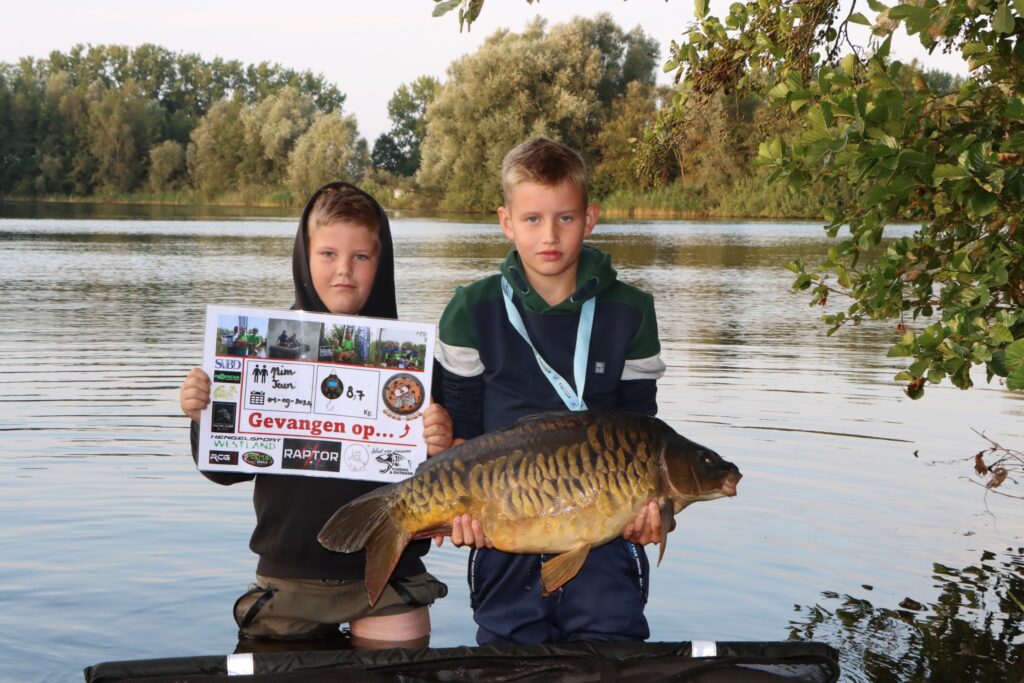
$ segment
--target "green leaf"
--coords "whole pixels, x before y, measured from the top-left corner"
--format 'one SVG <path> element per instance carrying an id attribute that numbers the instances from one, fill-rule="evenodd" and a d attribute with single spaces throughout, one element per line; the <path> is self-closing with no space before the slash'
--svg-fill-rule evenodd
<path id="1" fill-rule="evenodd" d="M 993 19 L 992 27 L 996 33 L 1009 34 L 1014 32 L 1015 21 L 1007 3 L 1002 1 L 998 6 Z"/>
<path id="2" fill-rule="evenodd" d="M 866 26 L 872 26 L 871 22 L 862 14 L 858 12 L 855 12 L 848 17 L 849 22 Z M 1018 1 L 1024 2 L 1024 0 L 1020 0 Z"/>
<path id="3" fill-rule="evenodd" d="M 706 17 L 708 10 L 708 4 L 707 0 L 695 0 L 694 7 L 694 12 L 695 16 L 698 20 L 702 20 Z"/>
<path id="4" fill-rule="evenodd" d="M 1007 119 L 1024 120 L 1024 97 L 1017 97 L 1008 99 L 1003 114 Z"/>
<path id="5" fill-rule="evenodd" d="M 884 62 L 888 58 L 890 51 L 892 34 L 890 33 L 885 39 L 882 44 L 874 54 L 874 58 Z"/>
<path id="6" fill-rule="evenodd" d="M 968 176 L 960 166 L 949 164 L 936 164 L 933 171 L 933 183 L 936 187 L 945 180 L 954 179 L 962 179 Z"/>
<path id="7" fill-rule="evenodd" d="M 990 331 L 989 336 L 992 342 L 999 344 L 1005 343 L 1009 343 L 1013 341 L 1013 337 L 1012 333 L 1007 326 L 1001 323 L 994 324 Z"/>
<path id="8" fill-rule="evenodd" d="M 992 213 L 998 205 L 999 200 L 998 196 L 984 190 L 979 187 L 972 195 L 969 201 L 971 210 L 979 217 L 983 217 Z"/>
<path id="9" fill-rule="evenodd" d="M 875 12 L 881 12 L 890 8 L 877 0 L 868 0 L 868 5 L 871 10 Z"/>
<path id="10" fill-rule="evenodd" d="M 1008 374 L 1006 384 L 1007 388 L 1011 390 L 1020 390 L 1024 389 L 1024 367 L 1020 367 Z"/>
<path id="11" fill-rule="evenodd" d="M 432 16 L 435 17 L 441 16 L 459 7 L 462 1 L 463 0 L 436 0 L 436 4 L 433 11 Z"/>
<path id="12" fill-rule="evenodd" d="M 1015 371 L 1024 368 L 1024 339 L 1019 339 L 1009 344 L 1005 349 L 1005 365 L 1008 370 Z"/>

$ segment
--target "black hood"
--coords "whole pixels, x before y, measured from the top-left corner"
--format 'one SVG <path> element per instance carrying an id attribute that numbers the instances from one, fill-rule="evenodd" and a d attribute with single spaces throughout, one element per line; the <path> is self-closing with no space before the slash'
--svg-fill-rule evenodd
<path id="1" fill-rule="evenodd" d="M 313 205 L 322 192 L 331 188 L 348 188 L 363 194 L 376 206 L 379 216 L 380 256 L 372 290 L 359 315 L 392 319 L 397 318 L 396 294 L 394 280 L 394 260 L 392 239 L 388 218 L 384 210 L 372 196 L 355 186 L 345 182 L 332 182 L 321 187 L 311 196 L 302 213 L 293 249 L 293 280 L 295 288 L 295 301 L 292 308 L 313 312 L 330 313 L 315 291 L 309 267 L 308 250 L 308 220 Z"/>

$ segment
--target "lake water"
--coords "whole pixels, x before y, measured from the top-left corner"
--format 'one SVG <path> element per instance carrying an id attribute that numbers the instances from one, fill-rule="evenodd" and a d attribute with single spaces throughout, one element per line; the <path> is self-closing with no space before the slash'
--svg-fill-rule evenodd
<path id="1" fill-rule="evenodd" d="M 1021 610 L 1006 596 L 1024 598 L 1020 552 L 1024 502 L 991 495 L 971 482 L 969 457 L 987 445 L 971 428 L 1019 450 L 1024 440 L 1024 401 L 978 375 L 972 391 L 929 387 L 923 400 L 910 402 L 892 379 L 900 364 L 883 353 L 896 334 L 892 323 L 864 325 L 829 338 L 804 294 L 792 294 L 783 264 L 797 255 L 811 262 L 828 246 L 819 224 L 747 222 L 607 222 L 599 226 L 591 242 L 611 253 L 621 278 L 654 293 L 667 372 L 659 388 L 660 417 L 738 465 L 744 474 L 737 498 L 696 504 L 681 514 L 661 566 L 653 570 L 648 614 L 655 641 L 819 639 L 842 649 L 847 680 L 908 680 L 918 675 L 957 681 L 956 668 L 920 651 L 943 638 L 926 630 L 948 618 L 970 630 L 981 666 L 1021 660 Z M 189 368 L 199 363 L 205 303 L 285 308 L 291 304 L 290 256 L 295 220 L 276 211 L 210 217 L 197 209 L 186 220 L 111 212 L 88 218 L 57 217 L 27 205 L 0 207 L 0 378 L 0 680 L 77 680 L 83 667 L 100 661 L 228 653 L 237 644 L 230 606 L 251 579 L 256 560 L 246 547 L 253 520 L 250 485 L 216 486 L 196 472 L 187 447 L 187 420 L 178 413 L 177 390 Z M 394 219 L 400 316 L 410 320 L 436 321 L 455 286 L 491 273 L 509 248 L 493 220 Z M 429 552 L 427 567 L 450 586 L 450 595 L 432 608 L 432 646 L 472 644 L 475 631 L 468 606 L 464 550 L 446 547 Z M 951 592 L 967 601 L 954 616 L 944 614 Z M 919 613 L 899 609 L 907 597 L 923 604 Z"/>

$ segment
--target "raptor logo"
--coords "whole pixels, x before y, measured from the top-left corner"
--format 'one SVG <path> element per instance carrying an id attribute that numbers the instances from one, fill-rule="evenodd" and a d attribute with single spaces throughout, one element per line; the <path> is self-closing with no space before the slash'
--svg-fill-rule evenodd
<path id="1" fill-rule="evenodd" d="M 285 438 L 283 446 L 283 452 L 282 469 L 294 469 L 298 470 L 340 472 L 341 454 L 341 445 L 337 442 L 303 439 L 291 439 Z"/>

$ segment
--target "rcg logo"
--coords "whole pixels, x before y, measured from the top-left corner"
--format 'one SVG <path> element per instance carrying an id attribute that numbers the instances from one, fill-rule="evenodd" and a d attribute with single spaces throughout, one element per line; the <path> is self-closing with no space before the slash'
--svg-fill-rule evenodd
<path id="1" fill-rule="evenodd" d="M 218 370 L 240 370 L 242 366 L 242 361 L 234 358 L 217 358 L 215 361 L 215 368 Z"/>

